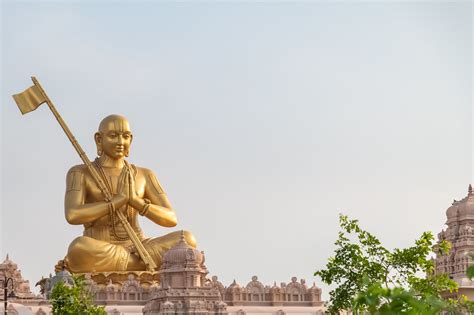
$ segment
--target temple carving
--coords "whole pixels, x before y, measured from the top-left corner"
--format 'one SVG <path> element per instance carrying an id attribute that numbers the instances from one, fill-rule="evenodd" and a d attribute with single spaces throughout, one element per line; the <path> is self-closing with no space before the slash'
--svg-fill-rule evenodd
<path id="1" fill-rule="evenodd" d="M 321 298 L 321 289 L 314 284 L 310 287 L 307 286 L 305 280 L 301 279 L 298 283 L 296 276 L 292 278 L 290 283 L 281 283 L 279 287 L 276 282 L 271 286 L 267 285 L 265 286 L 258 280 L 257 276 L 253 276 L 251 281 L 243 288 L 234 281 L 229 287 L 222 289 L 225 302 L 229 305 L 256 305 L 279 306 L 299 305 L 314 306 L 322 305 Z M 222 284 L 215 278 L 212 283 L 219 288 L 223 288 Z"/>

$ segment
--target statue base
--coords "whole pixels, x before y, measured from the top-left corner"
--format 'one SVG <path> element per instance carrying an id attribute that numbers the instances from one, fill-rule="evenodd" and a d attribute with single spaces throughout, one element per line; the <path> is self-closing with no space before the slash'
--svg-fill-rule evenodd
<path id="1" fill-rule="evenodd" d="M 143 304 L 152 297 L 153 293 L 159 288 L 159 277 L 157 272 L 141 271 L 125 271 L 121 272 L 106 272 L 84 273 L 77 273 L 73 276 L 84 276 L 86 288 L 91 294 L 97 304 L 105 304 L 116 303 L 120 301 L 127 303 Z"/>
<path id="2" fill-rule="evenodd" d="M 113 271 L 111 272 L 106 272 L 84 273 L 74 273 L 73 276 L 83 276 L 87 280 L 84 282 L 88 283 L 92 280 L 96 285 L 105 287 L 111 283 L 117 285 L 121 287 L 125 284 L 130 282 L 131 280 L 139 282 L 141 286 L 150 286 L 154 284 L 159 282 L 158 272 L 140 271 Z"/>
<path id="3" fill-rule="evenodd" d="M 56 282 L 60 281 L 67 282 L 71 282 L 73 277 L 83 276 L 85 286 L 90 293 L 97 304 L 105 304 L 114 303 L 118 301 L 128 301 L 124 303 L 133 302 L 144 305 L 151 297 L 155 291 L 159 288 L 159 276 L 158 272 L 142 271 L 117 271 L 103 272 L 81 273 L 70 273 L 67 265 L 64 260 L 59 260 L 55 267 L 56 275 L 49 279 L 49 284 L 43 283 L 42 290 L 46 292 L 49 299 L 50 291 Z"/>
<path id="4" fill-rule="evenodd" d="M 142 271 L 118 271 L 102 272 L 80 273 L 72 273 L 65 261 L 66 260 L 59 260 L 55 267 L 55 272 L 57 273 L 66 270 L 70 273 L 75 276 L 84 276 L 87 282 L 93 281 L 97 285 L 102 286 L 100 285 L 106 286 L 111 283 L 120 285 L 121 286 L 128 280 L 134 279 L 145 285 L 147 284 L 151 285 L 159 282 L 158 272 Z"/>

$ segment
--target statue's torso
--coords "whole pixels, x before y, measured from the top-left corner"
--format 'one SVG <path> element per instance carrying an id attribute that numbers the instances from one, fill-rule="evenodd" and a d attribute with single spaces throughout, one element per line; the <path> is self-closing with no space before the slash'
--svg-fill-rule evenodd
<path id="1" fill-rule="evenodd" d="M 96 239 L 118 244 L 129 244 L 131 240 L 123 240 L 119 238 L 127 238 L 127 234 L 122 225 L 118 220 L 117 216 L 114 217 L 115 221 L 115 233 L 111 215 L 109 214 L 101 217 L 90 223 L 84 224 L 84 231 L 83 235 Z M 84 203 L 88 204 L 96 202 L 104 201 L 104 197 L 95 181 L 89 173 L 86 168 L 83 168 L 84 198 Z M 118 168 L 103 168 L 105 176 L 112 190 L 112 195 L 116 195 L 120 176 L 122 170 Z M 133 166 L 133 173 L 135 180 L 135 185 L 136 191 L 139 197 L 143 199 L 145 192 L 146 181 L 144 173 L 141 168 Z M 137 211 L 130 206 L 126 212 L 128 221 L 141 240 L 144 238 L 143 233 L 139 225 L 138 220 Z M 116 211 L 124 211 L 122 208 Z M 115 234 L 119 236 L 118 239 Z"/>

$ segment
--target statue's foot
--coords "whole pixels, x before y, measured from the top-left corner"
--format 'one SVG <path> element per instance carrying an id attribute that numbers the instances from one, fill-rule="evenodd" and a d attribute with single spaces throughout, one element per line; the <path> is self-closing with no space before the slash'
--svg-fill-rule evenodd
<path id="1" fill-rule="evenodd" d="M 69 270 L 67 262 L 67 258 L 66 256 L 63 260 L 59 260 L 55 266 L 54 268 L 56 273 L 65 270 L 70 271 L 70 268 Z"/>

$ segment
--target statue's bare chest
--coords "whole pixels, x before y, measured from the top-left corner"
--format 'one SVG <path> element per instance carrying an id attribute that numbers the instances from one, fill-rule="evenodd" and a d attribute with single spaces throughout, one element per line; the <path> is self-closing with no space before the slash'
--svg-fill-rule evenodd
<path id="1" fill-rule="evenodd" d="M 108 188 L 110 189 L 113 195 L 119 193 L 126 184 L 122 175 L 122 170 L 113 168 L 105 169 L 104 167 L 102 174 L 102 178 L 106 180 Z M 86 178 L 86 198 L 89 202 L 102 201 L 104 200 L 104 197 L 98 186 L 91 176 L 89 174 Z M 145 186 L 146 182 L 144 177 L 142 173 L 138 171 L 134 175 L 134 187 L 136 192 L 138 196 L 143 198 L 145 190 Z"/>

